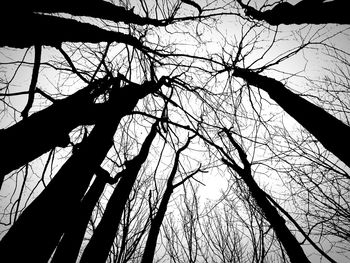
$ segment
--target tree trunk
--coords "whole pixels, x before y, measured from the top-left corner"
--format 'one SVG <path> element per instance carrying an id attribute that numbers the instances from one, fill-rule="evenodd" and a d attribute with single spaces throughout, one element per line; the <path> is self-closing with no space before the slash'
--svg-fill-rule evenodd
<path id="1" fill-rule="evenodd" d="M 167 186 L 163 195 L 159 208 L 155 217 L 151 222 L 151 226 L 146 243 L 141 263 L 152 263 L 154 256 L 158 237 L 160 230 L 167 208 L 169 201 L 174 189 L 178 186 L 185 181 L 185 180 L 173 186 L 173 181 L 177 172 L 181 152 L 187 148 L 190 142 L 189 138 L 185 145 L 179 149 L 176 153 L 173 167 L 169 177 L 167 181 Z"/>
<path id="2" fill-rule="evenodd" d="M 269 96 L 300 124 L 314 136 L 324 147 L 335 155 L 349 167 L 350 167 L 350 154 L 348 153 L 350 145 L 349 137 L 350 133 L 350 127 L 346 125 L 321 108 L 313 104 L 287 89 L 282 83 L 276 80 L 245 69 L 236 68 L 233 75 L 242 78 L 249 84 L 263 90 L 269 94 Z"/>
<path id="3" fill-rule="evenodd" d="M 266 194 L 258 185 L 255 181 L 251 173 L 251 164 L 248 162 L 246 154 L 239 144 L 235 141 L 228 130 L 224 130 L 229 139 L 231 143 L 237 150 L 244 168 L 242 168 L 232 159 L 228 160 L 224 158 L 222 159 L 224 163 L 235 171 L 242 179 L 248 188 L 251 195 L 258 207 L 260 208 L 266 219 L 270 224 L 276 234 L 277 237 L 282 244 L 288 255 L 291 263 L 310 263 L 299 243 L 295 237 L 290 231 L 286 225 L 284 218 L 280 216 L 276 208 L 271 204 L 267 198 Z M 226 158 L 229 155 L 225 154 Z"/>
<path id="4" fill-rule="evenodd" d="M 12 171 L 21 167 L 57 146 L 64 147 L 68 145 L 69 141 L 69 133 L 76 127 L 83 124 L 94 124 L 97 116 L 103 105 L 93 105 L 94 96 L 90 94 L 97 88 L 97 82 L 79 91 L 65 99 L 59 100 L 47 108 L 39 112 L 33 114 L 29 117 L 6 129 L 0 131 L 0 139 L 1 145 L 0 158 L 1 162 L 0 171 L 0 189 L 5 175 Z"/>
<path id="5" fill-rule="evenodd" d="M 167 208 L 171 195 L 173 191 L 173 187 L 172 185 L 168 185 L 164 193 L 163 197 L 159 206 L 159 208 L 155 217 L 152 221 L 151 226 L 146 243 L 141 263 L 152 263 L 153 261 L 155 251 L 157 243 L 157 241 L 160 230 Z"/>
<path id="6" fill-rule="evenodd" d="M 276 234 L 277 237 L 282 244 L 288 255 L 291 263 L 308 263 L 310 262 L 305 254 L 298 241 L 290 231 L 285 224 L 285 221 L 282 216 L 280 216 L 277 210 L 268 200 L 265 193 L 256 183 L 251 174 L 250 170 L 246 169 L 238 169 L 232 165 L 229 161 L 225 160 L 223 162 L 236 171 L 243 180 L 248 188 L 254 200 L 257 205 L 262 211 L 266 219 L 270 224 Z"/>
<path id="7" fill-rule="evenodd" d="M 81 200 L 89 185 L 94 173 L 104 159 L 113 143 L 113 137 L 121 118 L 130 112 L 136 105 L 139 99 L 158 89 L 160 85 L 152 83 L 146 83 L 141 86 L 136 85 L 121 88 L 117 87 L 113 88 L 107 105 L 106 114 L 100 117 L 92 131 L 80 148 L 70 157 L 46 188 L 24 211 L 8 232 L 0 242 L 0 253 L 1 257 L 13 262 L 47 262 L 50 257 L 71 220 L 76 216 Z"/>
<path id="8" fill-rule="evenodd" d="M 252 196 L 259 207 L 263 212 L 267 220 L 271 225 L 275 232 L 277 237 L 280 241 L 285 249 L 292 263 L 299 263 L 306 262 L 304 263 L 310 262 L 304 252 L 299 243 L 295 237 L 290 231 L 286 225 L 284 220 L 282 216 L 280 216 L 277 210 L 268 200 L 264 191 L 258 186 L 253 178 L 250 173 L 249 174 L 241 175 L 241 177 L 244 181 L 248 187 L 250 191 Z"/>
<path id="9" fill-rule="evenodd" d="M 108 179 L 101 175 L 96 172 L 97 176 L 94 182 L 82 200 L 80 208 L 76 218 L 72 218 L 72 222 L 69 227 L 69 228 L 64 234 L 56 250 L 51 262 L 54 263 L 75 263 L 79 254 L 79 252 L 86 230 L 89 221 L 94 208 L 96 205 L 103 191 L 105 186 Z"/>
<path id="10" fill-rule="evenodd" d="M 104 263 L 107 259 L 118 229 L 123 210 L 138 174 L 139 170 L 146 159 L 152 142 L 157 132 L 158 121 L 153 125 L 150 132 L 142 146 L 139 154 L 133 159 L 131 161 L 127 161 L 125 170 L 121 172 L 121 178 L 114 190 L 109 200 L 101 220 L 94 232 L 84 251 L 80 263 L 86 263 L 90 262 L 97 263 Z"/>

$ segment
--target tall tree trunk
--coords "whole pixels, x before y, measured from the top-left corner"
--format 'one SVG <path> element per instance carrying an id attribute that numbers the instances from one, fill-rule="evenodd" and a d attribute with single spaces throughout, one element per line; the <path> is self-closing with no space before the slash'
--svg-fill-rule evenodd
<path id="1" fill-rule="evenodd" d="M 269 96 L 300 124 L 314 136 L 324 147 L 335 155 L 349 167 L 350 167 L 350 156 L 349 152 L 350 142 L 350 127 L 345 124 L 321 108 L 313 104 L 287 89 L 282 83 L 276 80 L 259 74 L 246 69 L 236 68 L 233 73 L 234 75 L 243 79 L 249 84 L 263 90 L 269 94 Z"/>
<path id="2" fill-rule="evenodd" d="M 56 250 L 51 262 L 54 263 L 75 263 L 77 259 L 87 226 L 94 208 L 96 205 L 101 195 L 108 180 L 104 174 L 96 170 L 96 177 L 93 184 L 85 195 L 81 203 L 80 207 L 79 212 L 75 218 L 73 218 L 68 230 L 64 234 Z"/>
<path id="3" fill-rule="evenodd" d="M 171 195 L 174 189 L 172 185 L 169 185 L 169 183 L 170 177 L 168 180 L 168 184 L 161 201 L 159 208 L 155 217 L 152 221 L 151 226 L 146 243 L 141 263 L 152 263 L 153 261 L 155 251 L 157 243 L 157 241 L 160 230 L 167 208 Z"/>
<path id="4" fill-rule="evenodd" d="M 147 157 L 152 142 L 157 132 L 158 120 L 152 126 L 151 130 L 144 142 L 138 155 L 130 161 L 125 162 L 126 168 L 120 174 L 120 179 L 109 200 L 101 220 L 94 232 L 84 251 L 80 262 L 83 263 L 91 262 L 96 263 L 102 263 L 106 262 L 110 250 L 112 246 L 117 232 L 124 208 L 140 169 Z"/>
<path id="5" fill-rule="evenodd" d="M 93 104 L 93 100 L 98 94 L 97 89 L 102 81 L 96 81 L 87 87 L 64 99 L 54 102 L 54 104 L 43 110 L 33 114 L 29 117 L 6 129 L 0 131 L 0 141 L 1 145 L 0 158 L 1 163 L 0 168 L 0 189 L 5 175 L 33 160 L 57 146 L 64 147 L 68 145 L 69 141 L 69 134 L 71 130 L 80 125 L 87 124 L 94 124 L 102 105 L 97 105 Z"/>
<path id="6" fill-rule="evenodd" d="M 72 218 L 76 216 L 81 200 L 89 185 L 94 173 L 104 159 L 113 143 L 113 137 L 121 118 L 130 112 L 136 105 L 139 99 L 156 90 L 161 86 L 157 84 L 147 82 L 142 85 L 134 85 L 120 88 L 117 83 L 111 92 L 110 98 L 106 105 L 106 114 L 100 116 L 90 135 L 77 151 L 67 161 L 62 167 L 47 187 L 24 211 L 8 232 L 0 242 L 0 253 L 1 257 L 13 262 L 47 262 Z"/>
<path id="7" fill-rule="evenodd" d="M 299 243 L 295 237 L 290 231 L 286 225 L 284 220 L 282 216 L 280 216 L 277 210 L 268 200 L 265 193 L 257 184 L 253 178 L 250 173 L 240 174 L 241 178 L 243 179 L 256 203 L 263 212 L 267 220 L 271 225 L 275 232 L 277 237 L 280 241 L 285 249 L 288 255 L 291 262 L 294 263 L 310 262 L 304 252 Z"/>
<path id="8" fill-rule="evenodd" d="M 244 151 L 232 137 L 230 133 L 227 130 L 226 133 L 230 141 L 237 150 L 242 163 L 244 167 L 242 168 L 238 166 L 236 162 L 229 157 L 229 160 L 224 158 L 222 159 L 224 163 L 235 171 L 242 179 L 248 188 L 251 195 L 257 205 L 263 213 L 266 219 L 270 224 L 276 234 L 277 237 L 282 244 L 288 255 L 291 263 L 308 263 L 310 262 L 304 252 L 299 243 L 295 237 L 288 228 L 285 223 L 286 223 L 283 217 L 279 214 L 277 210 L 270 202 L 267 198 L 266 194 L 258 185 L 255 181 L 251 173 L 251 166 Z"/>
<path id="9" fill-rule="evenodd" d="M 177 169 L 179 164 L 179 160 L 181 152 L 187 148 L 190 142 L 190 138 L 186 144 L 177 151 L 175 156 L 174 165 L 167 181 L 167 185 L 160 204 L 156 215 L 154 219 L 152 220 L 150 229 L 146 243 L 141 263 L 152 263 L 154 256 L 158 237 L 160 230 L 167 208 L 169 201 L 174 189 L 178 186 L 184 182 L 183 181 L 173 186 L 173 181 L 177 172 Z"/>

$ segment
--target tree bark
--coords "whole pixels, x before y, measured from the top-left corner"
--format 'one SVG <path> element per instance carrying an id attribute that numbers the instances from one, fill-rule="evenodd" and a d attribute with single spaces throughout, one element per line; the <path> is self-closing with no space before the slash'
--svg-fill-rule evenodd
<path id="1" fill-rule="evenodd" d="M 350 127 L 345 124 L 321 108 L 313 104 L 287 89 L 282 83 L 274 79 L 264 76 L 262 76 L 255 72 L 246 69 L 236 68 L 234 71 L 234 76 L 244 79 L 247 83 L 267 92 L 272 99 L 300 124 L 314 136 L 324 147 L 335 155 L 349 167 L 350 167 L 350 156 L 349 152 L 350 144 L 349 138 L 350 132 Z"/>

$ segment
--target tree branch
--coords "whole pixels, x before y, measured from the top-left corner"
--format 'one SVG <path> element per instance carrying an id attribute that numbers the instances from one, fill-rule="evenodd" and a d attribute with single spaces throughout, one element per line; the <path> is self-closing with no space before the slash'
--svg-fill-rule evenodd
<path id="1" fill-rule="evenodd" d="M 35 44 L 37 45 L 34 45 L 35 54 L 33 71 L 32 73 L 32 77 L 29 89 L 28 98 L 27 104 L 21 114 L 23 118 L 27 118 L 28 116 L 29 111 L 32 106 L 34 99 L 37 82 L 39 73 L 41 57 L 41 45 Z"/>

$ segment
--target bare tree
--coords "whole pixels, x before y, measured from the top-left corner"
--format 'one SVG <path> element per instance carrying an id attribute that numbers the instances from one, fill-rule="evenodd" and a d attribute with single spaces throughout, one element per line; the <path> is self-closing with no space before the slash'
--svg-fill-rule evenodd
<path id="1" fill-rule="evenodd" d="M 50 257 L 70 219 L 70 216 L 75 214 L 78 209 L 80 201 L 89 184 L 94 172 L 101 163 L 110 148 L 113 141 L 113 136 L 121 118 L 133 109 L 139 99 L 146 95 L 154 89 L 157 90 L 161 85 L 154 83 L 145 83 L 142 90 L 137 86 L 130 89 L 119 87 L 120 79 L 114 79 L 114 86 L 110 99 L 107 104 L 109 110 L 115 112 L 120 117 L 114 116 L 113 121 L 106 116 L 102 115 L 87 139 L 78 150 L 63 166 L 50 184 L 32 204 L 23 212 L 18 220 L 6 235 L 1 241 L 0 246 L 2 253 L 6 258 L 10 258 L 13 251 L 18 249 L 23 246 L 23 251 L 28 251 L 28 253 L 14 255 L 20 258 L 23 256 L 45 262 Z M 19 236 L 24 236 L 27 238 L 20 238 L 21 244 L 18 241 Z M 35 251 L 40 248 L 41 254 Z M 64 189 L 64 196 L 60 193 Z M 37 229 L 41 229 L 41 231 L 37 233 Z M 137 98 L 134 94 L 139 94 Z M 92 151 L 95 155 L 90 155 Z M 132 96 L 129 101 L 130 94 Z M 51 225 L 55 225 L 54 229 Z"/>
<path id="2" fill-rule="evenodd" d="M 45 109 L 34 114 L 22 121 L 8 128 L 1 131 L 0 138 L 4 151 L 2 151 L 0 156 L 3 161 L 0 172 L 1 184 L 5 175 L 13 170 L 17 169 L 36 158 L 57 146 L 62 147 L 68 146 L 70 142 L 69 133 L 75 128 L 80 125 L 90 125 L 95 123 L 98 115 L 103 114 L 103 109 L 105 105 L 99 104 L 95 104 L 94 101 L 97 97 L 107 91 L 108 85 L 105 80 L 100 80 L 95 82 L 65 99 L 54 101 L 54 104 Z"/>
<path id="3" fill-rule="evenodd" d="M 261 89 L 267 92 L 271 98 L 275 101 L 289 114 L 293 117 L 317 139 L 322 143 L 324 147 L 333 153 L 348 166 L 350 166 L 350 158 L 347 152 L 349 142 L 347 138 L 350 131 L 350 127 L 321 108 L 311 103 L 287 89 L 282 83 L 266 76 L 262 76 L 255 72 L 245 69 L 235 68 L 233 75 L 244 79 L 248 83 Z M 324 129 L 325 126 L 335 128 L 333 129 Z"/>
<path id="4" fill-rule="evenodd" d="M 101 221 L 94 232 L 82 255 L 81 262 L 105 262 L 107 258 L 117 232 L 126 201 L 127 201 L 142 164 L 144 163 L 148 155 L 151 144 L 157 133 L 158 120 L 153 125 L 149 134 L 145 140 L 138 155 L 131 160 L 126 161 L 125 168 L 118 177 L 121 178 L 108 202 Z"/>
<path id="5" fill-rule="evenodd" d="M 0 41 L 0 96 L 0 118 L 6 122 L 0 132 L 0 185 L 4 181 L 1 194 L 5 204 L 0 214 L 1 232 L 0 251 L 1 261 L 71 262 L 311 262 L 315 257 L 332 262 L 349 254 L 349 172 L 350 160 L 347 153 L 349 128 L 349 49 L 339 41 L 348 36 L 348 27 L 332 26 L 327 23 L 348 24 L 342 1 L 302 1 L 294 5 L 281 1 L 170 1 L 62 1 L 55 3 L 35 0 L 18 8 L 16 3 L 4 2 L 5 12 L 0 21 L 8 24 Z M 22 57 L 11 59 L 9 53 L 23 47 Z M 214 200 L 203 202 L 213 189 L 217 191 Z M 297 24 L 292 27 L 281 24 Z"/>
<path id="6" fill-rule="evenodd" d="M 98 168 L 96 172 L 96 177 L 94 181 L 87 192 L 84 196 L 79 207 L 79 211 L 76 216 L 72 221 L 67 229 L 64 233 L 56 249 L 51 262 L 76 262 L 84 236 L 87 227 L 91 216 L 96 205 L 104 189 L 107 182 L 114 183 L 115 179 L 110 178 L 109 173 L 102 168 Z"/>
<path id="7" fill-rule="evenodd" d="M 166 213 L 167 208 L 172 194 L 174 189 L 182 185 L 189 179 L 201 170 L 199 169 L 191 173 L 179 182 L 175 184 L 173 183 L 176 174 L 178 170 L 180 154 L 189 146 L 191 140 L 191 136 L 187 141 L 176 153 L 172 170 L 167 181 L 167 185 L 155 216 L 151 220 L 151 224 L 147 240 L 142 258 L 142 263 L 153 262 L 154 257 L 157 244 L 158 234 L 159 236 L 161 226 Z M 152 217 L 152 210 L 151 215 Z"/>
<path id="8" fill-rule="evenodd" d="M 350 21 L 345 10 L 346 3 L 341 0 L 326 1 L 322 0 L 315 0 L 311 1 L 303 0 L 293 5 L 286 1 L 279 1 L 274 5 L 272 9 L 264 10 L 258 10 L 248 4 L 244 4 L 242 0 L 236 0 L 244 9 L 247 15 L 257 20 L 263 20 L 272 25 L 289 24 L 301 24 L 305 23 L 314 24 L 335 23 L 344 24 L 349 24 Z"/>
<path id="9" fill-rule="evenodd" d="M 229 154 L 225 155 L 222 160 L 225 164 L 238 173 L 247 186 L 251 195 L 258 206 L 262 211 L 266 218 L 269 222 L 276 233 L 277 236 L 283 245 L 292 263 L 293 262 L 309 262 L 305 254 L 298 241 L 295 237 L 286 226 L 285 221 L 276 208 L 272 205 L 267 197 L 265 192 L 257 185 L 252 176 L 251 171 L 251 165 L 247 159 L 246 154 L 233 138 L 228 129 L 223 132 L 225 132 L 228 137 L 230 143 L 235 147 L 238 152 L 240 160 L 243 164 L 243 168 L 239 166 L 235 160 L 231 158 Z"/>

